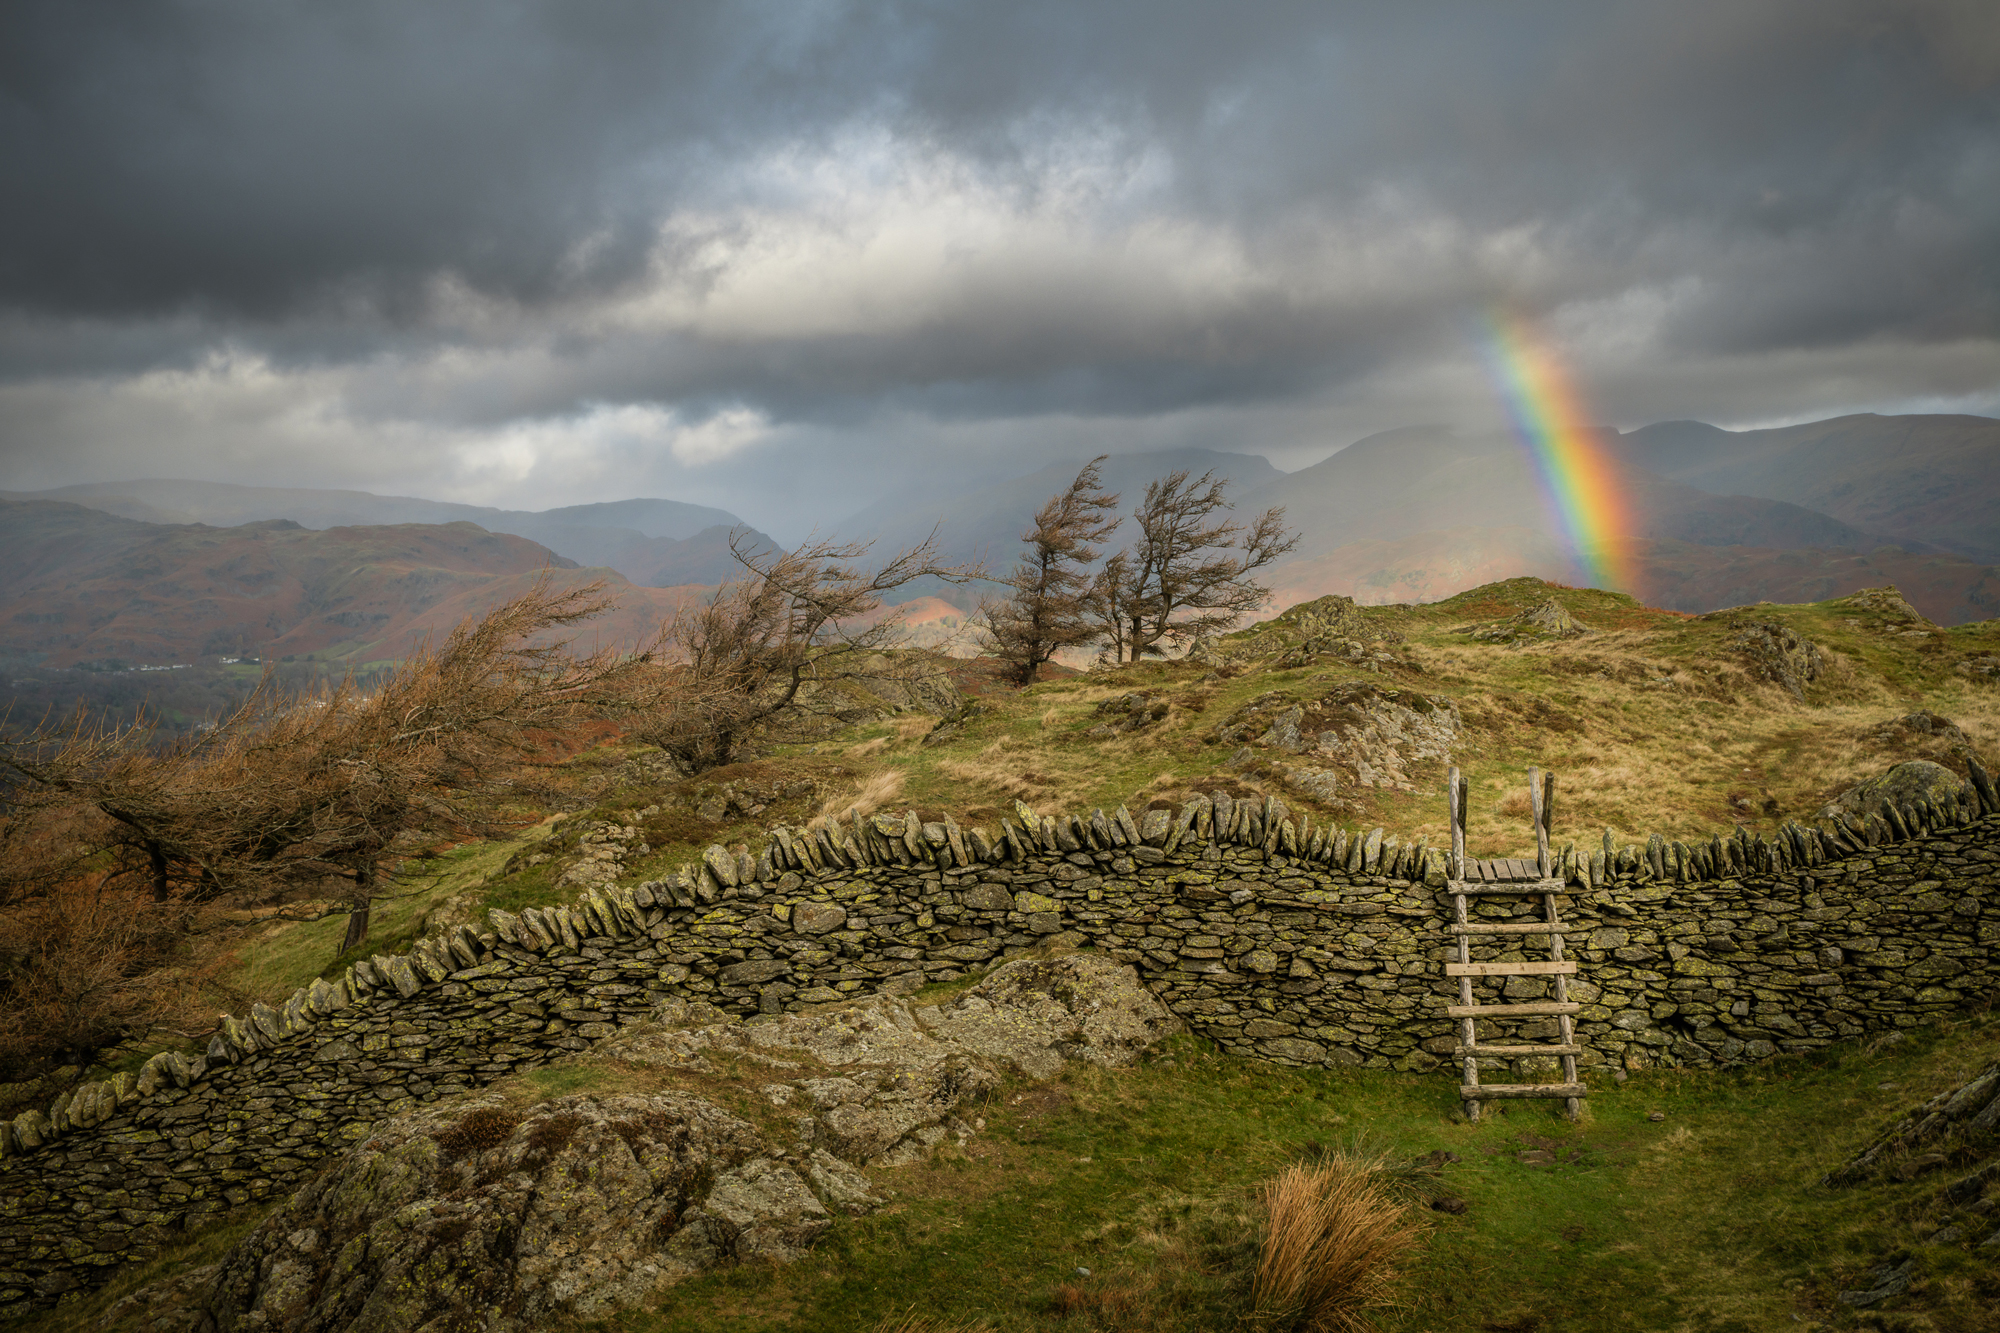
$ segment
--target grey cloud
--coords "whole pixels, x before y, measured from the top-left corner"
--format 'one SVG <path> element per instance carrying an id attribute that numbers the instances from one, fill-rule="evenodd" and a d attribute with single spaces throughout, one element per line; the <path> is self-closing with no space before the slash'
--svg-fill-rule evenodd
<path id="1" fill-rule="evenodd" d="M 1482 411 L 1465 367 L 1467 317 L 1501 299 L 1595 331 L 1576 346 L 1606 417 L 1809 414 L 1926 395 L 1952 397 L 1992 382 L 2000 302 L 2000 10 L 1976 0 L 1690 0 L 1678 3 L 788 3 L 779 0 L 251 1 L 77 6 L 32 0 L 0 8 L 0 168 L 25 205 L 0 210 L 0 449 L 18 460 L 96 429 L 136 433 L 90 442 L 94 457 L 138 449 L 138 420 L 171 395 L 217 393 L 241 421 L 266 411 L 273 467 L 342 431 L 445 486 L 478 435 L 543 438 L 610 405 L 657 405 L 683 424 L 753 410 L 808 460 L 910 431 L 909 457 L 1038 432 L 1142 448 L 1185 441 L 1304 454 L 1380 427 Z M 268 393 L 213 387 L 200 370 L 218 355 L 254 359 L 282 384 Z M 287 384 L 331 435 L 278 421 Z M 1190 421 L 1271 439 L 1186 441 Z"/>

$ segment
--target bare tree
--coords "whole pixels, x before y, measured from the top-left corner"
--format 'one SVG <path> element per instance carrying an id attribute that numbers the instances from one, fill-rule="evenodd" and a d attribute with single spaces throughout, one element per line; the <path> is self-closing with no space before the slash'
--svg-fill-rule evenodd
<path id="1" fill-rule="evenodd" d="M 1150 483 L 1134 516 L 1139 528 L 1138 542 L 1106 563 L 1092 584 L 1092 605 L 1115 660 L 1136 661 L 1199 637 L 1229 628 L 1268 599 L 1269 591 L 1246 576 L 1294 549 L 1299 539 L 1284 530 L 1282 507 L 1273 507 L 1247 526 L 1220 516 L 1233 507 L 1226 497 L 1227 481 L 1207 472 L 1192 482 L 1184 469 Z"/>
<path id="2" fill-rule="evenodd" d="M 1035 516 L 1034 525 L 1020 538 L 1026 547 L 1006 581 L 1011 593 L 1000 599 L 982 599 L 981 610 L 994 654 L 1006 664 L 1008 676 L 1022 686 L 1033 683 L 1040 668 L 1063 649 L 1084 647 L 1102 638 L 1104 630 L 1089 613 L 1090 567 L 1099 558 L 1098 544 L 1122 522 L 1114 513 L 1119 497 L 1101 490 L 1103 455 L 1083 467 L 1066 490 L 1052 497 Z"/>
<path id="3" fill-rule="evenodd" d="M 641 715 L 633 734 L 658 746 L 689 771 L 700 772 L 741 760 L 753 745 L 799 735 L 855 707 L 858 692 L 878 693 L 886 685 L 935 689 L 946 668 L 938 655 L 899 649 L 906 639 L 899 614 L 881 615 L 884 594 L 927 576 L 959 583 L 981 575 L 980 567 L 940 565 L 933 537 L 869 574 L 855 563 L 867 553 L 867 544 L 814 541 L 790 551 L 771 553 L 744 549 L 733 536 L 730 549 L 748 576 L 720 588 L 707 603 L 681 611 L 664 628 L 652 656 L 659 665 L 651 682 L 631 696 Z"/>

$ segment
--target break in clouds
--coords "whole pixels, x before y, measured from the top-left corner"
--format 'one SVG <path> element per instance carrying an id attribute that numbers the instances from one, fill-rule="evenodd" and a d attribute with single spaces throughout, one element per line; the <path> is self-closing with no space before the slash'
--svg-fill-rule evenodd
<path id="1" fill-rule="evenodd" d="M 1482 314 L 1499 303 L 1530 314 L 1567 353 L 1600 419 L 1623 427 L 1682 416 L 1742 426 L 1868 410 L 2000 412 L 2000 10 L 1982 1 L 1460 5 L 811 3 L 195 4 L 105 7 L 23 1 L 0 16 L 0 149 L 13 202 L 0 213 L 0 486 L 19 489 L 151 475 L 351 487 L 529 507 L 656 494 L 726 506 L 785 535 L 942 475 L 1015 476 L 1053 458 L 1190 445 L 1257 453 L 1296 468 L 1377 429 L 1423 421 L 1485 427 L 1498 413 L 1475 347 Z"/>

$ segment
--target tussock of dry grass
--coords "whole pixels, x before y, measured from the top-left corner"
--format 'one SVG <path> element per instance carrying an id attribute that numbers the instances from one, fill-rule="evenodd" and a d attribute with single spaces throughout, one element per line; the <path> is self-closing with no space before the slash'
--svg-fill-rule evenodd
<path id="1" fill-rule="evenodd" d="M 873 1333 L 990 1333 L 991 1325 L 984 1321 L 945 1320 L 910 1313 L 902 1316 L 880 1322 L 873 1328 Z"/>
<path id="2" fill-rule="evenodd" d="M 1268 1218 L 1253 1290 L 1254 1306 L 1264 1326 L 1310 1333 L 1351 1333 L 1369 1328 L 1368 1312 L 1385 1304 L 1400 1265 L 1419 1239 L 1417 1227 L 1366 1167 L 1350 1159 L 1335 1156 L 1314 1164 L 1292 1164 L 1264 1186 L 1263 1201 Z"/>
<path id="3" fill-rule="evenodd" d="M 901 770 L 889 769 L 871 774 L 858 785 L 841 794 L 827 799 L 816 814 L 814 823 L 851 820 L 857 813 L 865 818 L 900 797 L 905 783 L 905 775 Z"/>

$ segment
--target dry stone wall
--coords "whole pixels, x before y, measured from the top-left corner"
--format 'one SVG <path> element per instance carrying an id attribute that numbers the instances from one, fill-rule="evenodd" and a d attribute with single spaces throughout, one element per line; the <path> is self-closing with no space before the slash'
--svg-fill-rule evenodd
<path id="1" fill-rule="evenodd" d="M 585 1049 L 669 999 L 702 999 L 741 1014 L 788 1011 L 866 991 L 905 991 L 1040 945 L 1093 946 L 1126 963 L 1193 1029 L 1239 1055 L 1292 1064 L 1431 1070 L 1457 1043 L 1447 1020 L 1445 864 L 1435 848 L 1295 820 L 1282 803 L 1213 797 L 1171 810 L 1053 817 L 1022 810 L 996 833 L 882 815 L 810 831 L 778 828 L 758 856 L 711 847 L 698 865 L 660 882 L 590 891 L 574 906 L 490 914 L 491 930 L 423 942 L 408 956 L 377 958 L 223 1026 L 202 1056 L 158 1055 L 137 1075 L 85 1086 L 0 1128 L 0 1308 L 43 1304 L 88 1287 L 206 1216 L 290 1191 L 383 1117 Z M 1777 836 L 1563 851 L 1561 860 L 1586 1066 L 1740 1062 L 1942 1017 L 1991 1000 L 2000 935 L 2000 800 L 1978 771 L 1973 788 L 1816 829 L 1790 825 Z M 1539 900 L 1479 898 L 1482 917 L 1529 916 Z M 1508 978 L 1506 999 L 1541 998 L 1545 981 Z M 1529 1019 L 1486 1035 L 1545 1036 Z M 1439 1095 L 1455 1101 L 1455 1075 L 1444 1070 Z M 1518 958 L 1501 943 L 1479 957 Z"/>

